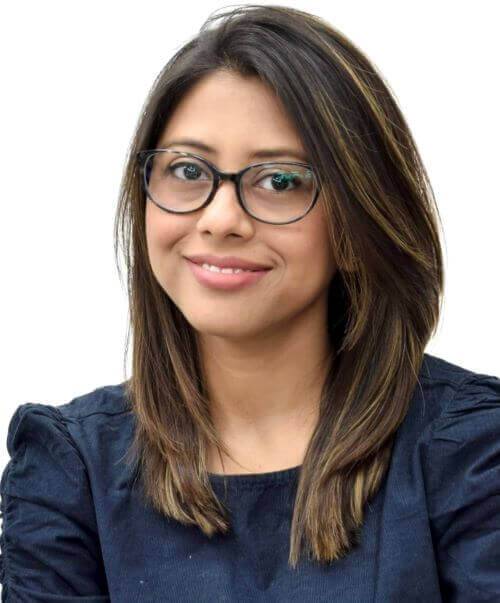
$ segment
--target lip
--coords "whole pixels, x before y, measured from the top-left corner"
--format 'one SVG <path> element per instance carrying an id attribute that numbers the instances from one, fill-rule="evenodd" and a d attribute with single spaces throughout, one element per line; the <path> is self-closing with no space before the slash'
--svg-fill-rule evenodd
<path id="1" fill-rule="evenodd" d="M 200 265 L 186 258 L 188 264 L 198 282 L 206 287 L 223 290 L 233 290 L 242 288 L 256 283 L 268 273 L 270 269 L 256 270 L 234 274 L 215 272 L 207 270 Z"/>
<path id="2" fill-rule="evenodd" d="M 246 270 L 253 270 L 257 271 L 268 270 L 272 267 L 261 264 L 233 256 L 218 257 L 213 255 L 194 255 L 190 256 L 184 256 L 190 261 L 200 265 L 205 263 L 222 268 L 238 268 Z"/>

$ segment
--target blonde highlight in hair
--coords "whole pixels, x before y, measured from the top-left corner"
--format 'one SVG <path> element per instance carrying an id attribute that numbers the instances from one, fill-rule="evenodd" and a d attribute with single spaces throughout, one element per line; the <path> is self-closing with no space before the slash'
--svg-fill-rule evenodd
<path id="1" fill-rule="evenodd" d="M 155 279 L 148 258 L 145 230 L 145 197 L 136 160 L 137 151 L 154 147 L 174 108 L 191 87 L 204 76 L 223 69 L 245 76 L 256 76 L 269 85 L 288 112 L 320 177 L 330 241 L 339 267 L 329 288 L 328 329 L 334 353 L 321 395 L 319 418 L 301 465 L 290 532 L 289 566 L 296 568 L 304 548 L 318 563 L 330 563 L 344 557 L 359 541 L 366 505 L 381 487 L 389 465 L 395 433 L 406 416 L 418 379 L 427 343 L 438 327 L 444 284 L 443 263 L 438 224 L 439 216 L 430 182 L 413 138 L 392 92 L 373 64 L 346 36 L 321 19 L 303 11 L 283 6 L 244 5 L 209 17 L 196 36 L 176 52 L 157 77 L 143 107 L 130 148 L 115 221 L 115 254 L 120 243 L 125 258 L 133 340 L 132 375 L 125 385 L 137 426 L 127 460 L 136 464 L 146 500 L 161 513 L 186 525 L 196 525 L 207 537 L 230 530 L 228 511 L 212 490 L 205 463 L 210 445 L 230 456 L 212 423 L 209 399 L 202 376 L 200 355 L 194 330 Z"/>

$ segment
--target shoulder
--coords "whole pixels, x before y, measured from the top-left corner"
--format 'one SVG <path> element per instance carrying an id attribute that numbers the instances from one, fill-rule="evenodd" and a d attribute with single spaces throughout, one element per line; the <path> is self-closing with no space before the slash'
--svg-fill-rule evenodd
<path id="1" fill-rule="evenodd" d="M 28 402 L 20 405 L 13 414 L 9 422 L 7 438 L 7 448 L 10 456 L 14 459 L 20 458 L 28 446 L 32 449 L 43 447 L 51 456 L 47 458 L 63 460 L 66 466 L 82 468 L 90 473 L 104 469 L 102 463 L 123 453 L 130 441 L 133 428 L 133 419 L 126 393 L 125 382 L 121 384 L 102 386 L 59 405 Z M 112 431 L 114 437 L 109 437 Z"/>
<path id="2" fill-rule="evenodd" d="M 443 472 L 451 475 L 456 465 L 458 471 L 464 471 L 467 463 L 480 462 L 480 455 L 500 455 L 500 380 L 498 376 L 473 371 L 426 353 L 415 393 L 407 418 L 401 426 L 401 440 L 415 442 L 419 457 L 424 461 L 424 470 L 428 483 L 428 492 L 432 494 L 434 490 L 443 490 L 438 486 L 443 484 Z M 500 469 L 500 459 L 496 464 L 496 471 Z"/>
<path id="3" fill-rule="evenodd" d="M 500 398 L 500 378 L 494 375 L 471 371 L 432 356 L 429 363 L 430 375 L 422 381 L 426 403 L 431 409 L 426 412 L 431 418 L 422 433 L 425 445 L 422 449 L 427 492 L 431 501 L 435 501 L 435 514 L 440 514 L 445 508 L 443 497 L 448 505 L 455 498 L 457 506 L 462 501 L 468 499 L 470 504 L 481 497 L 500 494 Z"/>
<path id="4" fill-rule="evenodd" d="M 500 378 L 494 375 L 472 371 L 430 356 L 428 364 L 429 374 L 422 382 L 426 403 L 432 407 L 432 411 L 427 412 L 433 416 L 426 429 L 427 441 L 427 475 L 433 480 L 429 483 L 430 492 L 441 491 L 444 484 L 448 482 L 452 485 L 454 466 L 457 473 L 469 470 L 468 479 L 496 478 L 500 488 L 500 399 Z M 489 468 L 489 476 L 482 474 L 482 468 Z"/>
<path id="5" fill-rule="evenodd" d="M 493 375 L 476 372 L 433 355 L 426 353 L 420 371 L 413 401 L 409 411 L 409 422 L 418 424 L 429 431 L 428 435 L 437 435 L 438 431 L 446 425 L 450 428 L 461 430 L 468 424 L 467 418 L 473 418 L 466 411 L 470 411 L 477 418 L 477 413 L 481 414 L 481 406 L 485 401 L 491 405 L 490 409 L 496 417 L 500 411 L 500 377 Z M 462 418 L 461 422 L 456 420 L 459 414 Z"/>
<path id="6" fill-rule="evenodd" d="M 52 600 L 73 600 L 73 594 L 79 592 L 106 593 L 106 585 L 98 535 L 94 484 L 99 476 L 89 461 L 89 448 L 82 439 L 75 438 L 73 431 L 76 426 L 88 429 L 95 434 L 100 431 L 92 422 L 97 416 L 117 417 L 123 415 L 114 388 L 101 388 L 61 406 L 30 402 L 19 405 L 11 418 L 8 429 L 7 446 L 11 459 L 3 471 L 0 483 L 2 522 L 0 565 L 0 581 L 3 586 L 2 592 L 8 599 L 45 601 Z M 96 601 L 108 601 L 108 596 L 90 597 Z M 107 441 L 102 435 L 94 436 L 94 441 Z M 32 552 L 36 551 L 36 564 Z"/>
<path id="7" fill-rule="evenodd" d="M 119 384 L 102 386 L 84 394 L 78 396 L 66 403 L 56 406 L 63 420 L 72 421 L 84 421 L 95 415 L 113 416 L 128 412 L 130 409 L 129 401 L 126 392 L 126 384 L 123 382 Z"/>
<path id="8" fill-rule="evenodd" d="M 437 357 L 426 354 L 422 372 L 422 383 L 426 385 L 426 390 L 432 402 L 437 403 L 437 418 L 434 431 L 436 435 L 440 427 L 448 422 L 450 428 L 457 427 L 465 422 L 456 419 L 462 418 L 466 422 L 467 417 L 476 418 L 486 412 L 491 420 L 499 420 L 498 414 L 500 410 L 500 380 L 499 376 L 470 370 Z"/>
<path id="9" fill-rule="evenodd" d="M 473 371 L 429 354 L 425 354 L 412 400 L 404 420 L 398 429 L 394 442 L 391 475 L 396 494 L 395 512 L 402 514 L 408 512 L 405 506 L 405 497 L 398 497 L 400 485 L 408 482 L 408 475 L 418 482 L 419 496 L 425 497 L 431 515 L 438 515 L 442 499 L 460 498 L 466 485 L 462 477 L 479 477 L 473 468 L 491 456 L 498 455 L 496 464 L 492 464 L 491 470 L 498 472 L 496 479 L 500 483 L 500 407 L 500 379 L 496 376 Z M 483 487 L 488 485 L 488 476 L 483 475 L 479 479 Z"/>
<path id="10" fill-rule="evenodd" d="M 431 424 L 423 458 L 428 513 L 442 587 L 443 595 L 452 600 L 500 601 L 500 490 L 500 379 L 494 375 L 463 370 L 453 365 L 444 367 L 440 389 L 444 386 L 450 390 L 439 405 L 441 411 Z"/>
<path id="11" fill-rule="evenodd" d="M 125 392 L 125 383 L 120 384 L 104 386 L 74 398 L 69 402 L 58 405 L 43 403 L 26 402 L 17 407 L 10 419 L 8 428 L 7 445 L 10 455 L 18 447 L 24 436 L 30 435 L 40 440 L 52 435 L 68 440 L 68 432 L 66 428 L 68 423 L 92 423 L 99 420 L 93 417 L 103 417 L 121 415 L 127 413 L 130 409 Z"/>

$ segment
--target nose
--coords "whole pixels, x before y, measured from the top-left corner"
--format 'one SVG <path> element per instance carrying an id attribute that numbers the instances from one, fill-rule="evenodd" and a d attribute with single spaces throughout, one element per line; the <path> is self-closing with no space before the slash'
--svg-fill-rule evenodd
<path id="1" fill-rule="evenodd" d="M 247 237 L 252 235 L 255 227 L 253 219 L 244 211 L 239 202 L 235 184 L 232 180 L 221 180 L 210 203 L 200 211 L 200 215 L 197 224 L 197 228 L 200 233 L 210 233 L 216 236 L 224 237 L 231 234 L 237 236 Z"/>

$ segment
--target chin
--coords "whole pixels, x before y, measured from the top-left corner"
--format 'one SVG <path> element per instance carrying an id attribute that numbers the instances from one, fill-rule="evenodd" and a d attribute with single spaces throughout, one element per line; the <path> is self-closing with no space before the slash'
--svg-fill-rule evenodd
<path id="1" fill-rule="evenodd" d="M 209 316 L 201 316 L 198 314 L 191 314 L 182 312 L 187 321 L 198 334 L 229 339 L 242 339 L 253 338 L 266 330 L 268 324 L 258 326 L 248 321 L 240 314 L 234 313 L 233 317 L 225 313 L 213 313 Z"/>
<path id="2" fill-rule="evenodd" d="M 188 321 L 196 332 L 201 335 L 211 336 L 229 339 L 242 339 L 254 336 L 258 334 L 259 330 L 250 329 L 240 323 L 236 324 L 227 323 L 223 324 L 213 321 Z"/>

